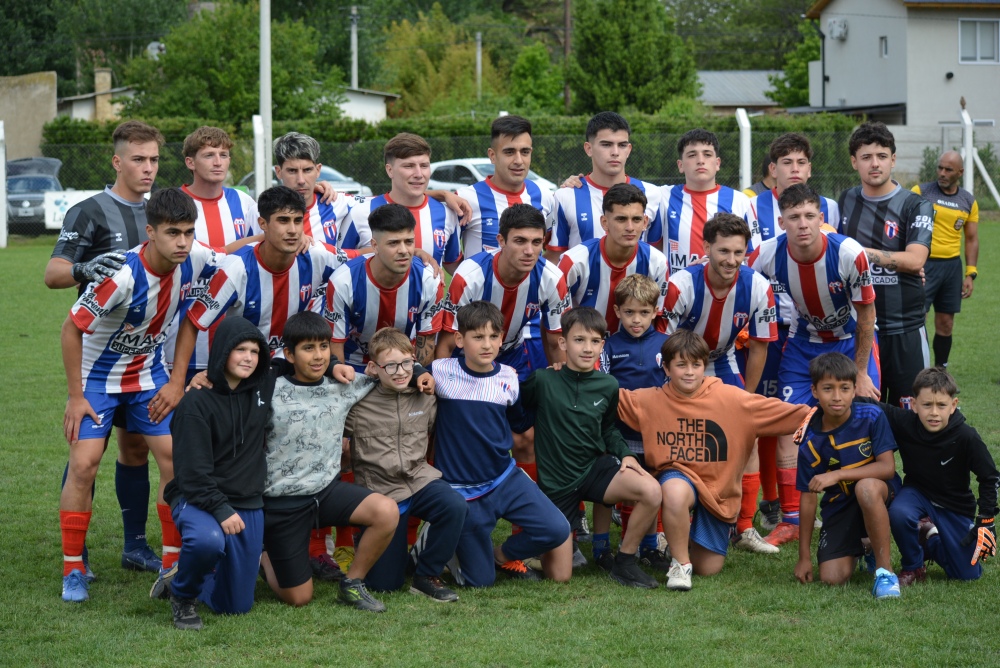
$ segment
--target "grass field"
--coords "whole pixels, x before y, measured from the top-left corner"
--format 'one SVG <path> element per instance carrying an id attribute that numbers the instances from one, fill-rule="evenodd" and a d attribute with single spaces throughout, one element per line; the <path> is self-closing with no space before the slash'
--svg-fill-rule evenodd
<path id="1" fill-rule="evenodd" d="M 0 481 L 0 666 L 80 665 L 213 665 L 594 666 L 617 665 L 996 666 L 994 650 L 1000 593 L 1000 561 L 988 564 L 983 579 L 974 583 L 946 583 L 939 567 L 929 568 L 930 583 L 905 590 L 901 600 L 877 602 L 870 595 L 871 577 L 860 573 L 847 587 L 803 586 L 794 581 L 795 544 L 773 557 L 733 552 L 721 576 L 696 580 L 691 593 L 627 590 L 613 583 L 592 565 L 576 573 L 569 585 L 502 582 L 488 591 L 462 591 L 458 604 L 442 605 L 405 593 L 382 596 L 390 611 L 382 616 L 360 613 L 334 603 L 334 586 L 319 582 L 314 602 L 301 610 L 283 606 L 260 582 L 256 607 L 248 616 L 229 618 L 203 613 L 207 626 L 198 634 L 173 630 L 167 603 L 148 599 L 151 577 L 120 569 L 120 516 L 113 488 L 114 455 L 109 451 L 98 479 L 94 518 L 88 540 L 92 567 L 98 575 L 87 604 L 71 606 L 60 601 L 60 541 L 57 515 L 59 484 L 68 449 L 60 434 L 65 392 L 58 331 L 75 293 L 45 289 L 41 276 L 55 238 L 12 238 L 10 248 L 0 251 Z M 958 318 L 951 369 L 960 382 L 962 407 L 1000 460 L 1000 357 L 996 326 L 1000 307 L 1000 215 L 981 227 L 982 250 L 975 294 Z M 159 532 L 154 510 L 148 527 L 155 547 Z"/>

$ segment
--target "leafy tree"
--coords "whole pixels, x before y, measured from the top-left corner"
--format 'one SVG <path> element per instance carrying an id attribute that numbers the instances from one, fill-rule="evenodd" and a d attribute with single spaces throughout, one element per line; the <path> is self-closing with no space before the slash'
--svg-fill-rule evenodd
<path id="1" fill-rule="evenodd" d="M 521 50 L 511 70 L 510 98 L 515 107 L 523 113 L 541 112 L 557 114 L 563 111 L 563 78 L 561 68 L 557 68 L 551 63 L 548 51 L 542 43 L 535 43 Z"/>
<path id="2" fill-rule="evenodd" d="M 658 0 L 577 0 L 574 7 L 573 57 L 567 69 L 575 108 L 582 113 L 591 113 L 605 109 L 617 110 L 632 106 L 645 113 L 654 113 L 673 97 L 679 95 L 694 97 L 697 93 L 697 80 L 694 64 L 683 41 L 675 33 L 673 20 Z"/>
<path id="3" fill-rule="evenodd" d="M 137 58 L 130 62 L 126 76 L 136 90 L 136 97 L 127 104 L 127 113 L 166 117 L 177 116 L 211 118 L 240 127 L 259 111 L 259 15 L 256 5 L 219 3 L 214 11 L 203 11 L 171 31 L 164 39 L 166 50 L 157 60 Z M 321 72 L 315 64 L 318 48 L 317 31 L 300 22 L 272 21 L 272 81 L 273 115 L 276 120 L 303 118 L 316 114 L 332 117 L 338 116 L 339 91 L 343 84 L 343 73 L 334 67 Z"/>
<path id="4" fill-rule="evenodd" d="M 781 75 L 769 76 L 769 80 L 775 89 L 766 93 L 769 98 L 785 107 L 804 106 L 809 104 L 809 80 L 808 65 L 810 61 L 820 60 L 821 54 L 821 44 L 819 36 L 810 21 L 801 21 L 798 29 L 803 41 L 791 52 L 785 58 L 784 69 Z"/>

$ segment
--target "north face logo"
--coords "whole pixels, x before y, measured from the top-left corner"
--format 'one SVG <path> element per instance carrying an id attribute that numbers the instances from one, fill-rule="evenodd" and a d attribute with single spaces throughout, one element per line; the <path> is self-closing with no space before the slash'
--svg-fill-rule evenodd
<path id="1" fill-rule="evenodd" d="M 657 432 L 657 445 L 669 448 L 668 460 L 683 462 L 720 462 L 728 460 L 728 441 L 722 428 L 712 420 L 678 418 L 676 431 Z"/>

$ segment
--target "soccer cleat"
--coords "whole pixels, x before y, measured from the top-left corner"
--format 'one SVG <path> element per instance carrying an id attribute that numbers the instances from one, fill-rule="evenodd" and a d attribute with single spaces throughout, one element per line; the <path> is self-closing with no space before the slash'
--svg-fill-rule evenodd
<path id="1" fill-rule="evenodd" d="M 678 591 L 690 591 L 692 587 L 692 579 L 693 567 L 690 563 L 681 565 L 677 560 L 672 560 L 671 566 L 668 572 L 668 577 L 666 587 L 671 590 Z"/>
<path id="2" fill-rule="evenodd" d="M 344 573 L 340 568 L 337 562 L 327 554 L 324 553 L 317 556 L 308 558 L 314 579 L 330 582 L 338 582 L 344 577 Z"/>
<path id="3" fill-rule="evenodd" d="M 648 589 L 655 589 L 660 585 L 656 579 L 642 570 L 639 566 L 638 557 L 634 554 L 627 554 L 619 551 L 614 560 L 609 576 L 621 585 L 625 586 Z"/>
<path id="4" fill-rule="evenodd" d="M 914 584 L 926 582 L 926 567 L 921 567 L 913 570 L 903 570 L 898 575 L 898 579 L 900 587 L 910 586 Z"/>
<path id="5" fill-rule="evenodd" d="M 167 599 L 170 594 L 169 584 L 177 574 L 179 565 L 175 564 L 170 569 L 161 569 L 156 580 L 152 586 L 150 593 L 150 598 L 155 599 Z"/>
<path id="6" fill-rule="evenodd" d="M 593 559 L 597 566 L 606 572 L 610 573 L 614 565 L 615 558 L 609 549 Z"/>
<path id="7" fill-rule="evenodd" d="M 793 524 L 781 521 L 776 528 L 763 539 L 765 542 L 773 546 L 779 546 L 792 541 L 798 540 L 799 534 L 799 529 L 798 525 Z"/>
<path id="8" fill-rule="evenodd" d="M 171 593 L 168 597 L 171 605 L 174 627 L 180 630 L 200 630 L 204 627 L 202 621 L 196 610 L 196 599 L 182 599 L 177 597 Z"/>
<path id="9" fill-rule="evenodd" d="M 354 548 L 350 546 L 338 546 L 334 551 L 333 558 L 339 566 L 342 572 L 347 573 L 354 558 Z"/>
<path id="10" fill-rule="evenodd" d="M 668 558 L 670 558 L 670 554 L 669 545 L 665 537 L 665 533 L 661 531 L 656 534 L 657 538 L 657 550 L 663 554 Z"/>
<path id="11" fill-rule="evenodd" d="M 361 610 L 381 613 L 386 611 L 386 606 L 380 601 L 374 598 L 368 591 L 363 581 L 364 580 L 345 577 L 340 581 L 339 592 L 339 599 L 341 602 Z"/>
<path id="12" fill-rule="evenodd" d="M 526 559 L 522 560 L 525 565 L 530 569 L 535 571 L 542 572 L 543 570 L 543 566 L 540 557 L 531 557 Z"/>
<path id="13" fill-rule="evenodd" d="M 643 566 L 665 573 L 669 572 L 670 564 L 670 556 L 658 550 L 645 548 L 640 548 L 639 553 L 639 563 Z"/>
<path id="14" fill-rule="evenodd" d="M 938 528 L 929 517 L 924 517 L 919 520 L 918 525 L 918 541 L 921 547 L 925 546 L 928 540 L 932 537 L 939 534 Z"/>
<path id="15" fill-rule="evenodd" d="M 779 500 L 769 501 L 763 499 L 758 502 L 758 510 L 760 513 L 760 524 L 762 528 L 770 532 L 774 530 L 781 521 L 781 515 Z"/>
<path id="16" fill-rule="evenodd" d="M 162 564 L 161 560 L 148 545 L 129 551 L 123 551 L 121 558 L 121 562 L 122 568 L 129 570 L 151 572 L 157 573 L 162 569 Z"/>
<path id="17" fill-rule="evenodd" d="M 889 598 L 896 598 L 900 597 L 900 584 L 896 575 L 884 569 L 880 568 L 876 571 L 872 592 L 873 596 L 878 600 Z"/>
<path id="18" fill-rule="evenodd" d="M 622 525 L 621 510 L 616 506 L 612 508 L 611 515 L 611 520 L 614 525 L 621 527 Z"/>
<path id="19" fill-rule="evenodd" d="M 532 581 L 538 581 L 543 578 L 535 571 L 529 568 L 520 560 L 510 560 L 503 564 L 495 563 L 497 571 L 503 573 L 513 579 Z"/>
<path id="20" fill-rule="evenodd" d="M 767 554 L 776 554 L 780 551 L 778 547 L 767 542 L 760 535 L 755 528 L 750 527 L 737 536 L 733 542 L 733 547 L 740 550 L 754 553 Z"/>
<path id="21" fill-rule="evenodd" d="M 89 600 L 89 585 L 83 572 L 78 569 L 73 569 L 69 575 L 63 577 L 62 599 L 67 602 L 83 602 Z"/>
<path id="22" fill-rule="evenodd" d="M 418 575 L 413 577 L 410 589 L 410 593 L 423 595 L 437 602 L 454 602 L 459 600 L 459 596 L 452 590 L 444 585 L 440 577 L 426 576 L 420 576 Z"/>
<path id="23" fill-rule="evenodd" d="M 574 569 L 586 566 L 588 562 L 586 558 L 580 550 L 578 545 L 574 545 L 574 549 L 572 559 L 572 566 Z"/>
<path id="24" fill-rule="evenodd" d="M 579 517 L 578 526 L 575 531 L 577 542 L 590 542 L 592 538 L 592 533 L 589 526 L 589 523 L 585 514 L 581 513 Z"/>

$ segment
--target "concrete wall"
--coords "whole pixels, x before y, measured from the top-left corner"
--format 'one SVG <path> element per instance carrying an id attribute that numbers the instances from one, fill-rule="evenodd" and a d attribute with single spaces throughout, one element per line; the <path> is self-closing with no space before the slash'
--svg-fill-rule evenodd
<path id="1" fill-rule="evenodd" d="M 40 152 L 43 125 L 56 117 L 56 84 L 57 80 L 55 72 L 40 72 L 13 77 L 0 77 L 0 120 L 4 121 L 8 160 L 40 156 Z"/>
<path id="2" fill-rule="evenodd" d="M 386 119 L 386 98 L 378 95 L 368 94 L 357 91 L 344 90 L 346 101 L 340 106 L 345 116 L 349 118 L 364 120 L 374 124 Z"/>

